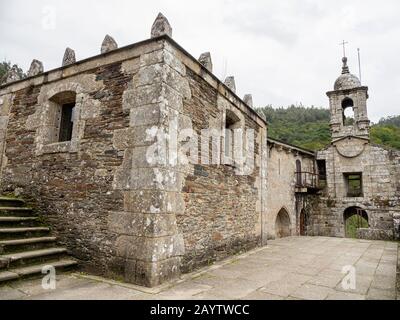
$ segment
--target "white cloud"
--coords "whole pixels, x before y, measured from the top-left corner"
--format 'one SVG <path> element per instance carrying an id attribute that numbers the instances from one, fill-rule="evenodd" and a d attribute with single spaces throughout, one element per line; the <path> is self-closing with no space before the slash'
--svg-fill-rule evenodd
<path id="1" fill-rule="evenodd" d="M 356 49 L 360 47 L 362 51 L 363 84 L 370 86 L 369 115 L 376 122 L 380 117 L 399 113 L 400 90 L 400 66 L 398 62 L 400 45 L 397 41 L 400 29 L 400 23 L 397 17 L 400 7 L 400 3 L 395 0 L 386 0 L 380 3 L 370 0 L 345 1 L 287 0 L 220 1 L 204 0 L 200 2 L 160 0 L 150 2 L 126 0 L 113 1 L 95 0 L 46 1 L 0 0 L 0 59 L 7 58 L 27 69 L 32 59 L 36 58 L 43 61 L 47 70 L 60 66 L 64 51 L 67 46 L 74 48 L 79 60 L 99 53 L 101 41 L 107 33 L 113 36 L 121 46 L 148 38 L 153 20 L 160 10 L 169 18 L 174 30 L 174 39 L 196 57 L 205 51 L 211 51 L 216 75 L 221 78 L 226 75 L 235 74 L 239 94 L 253 93 L 256 106 L 271 104 L 278 106 L 301 102 L 305 105 L 328 106 L 328 100 L 324 92 L 332 89 L 333 84 L 341 69 L 341 49 L 338 43 L 344 39 L 349 41 L 348 49 L 349 63 L 352 72 L 358 74 L 357 53 Z M 48 17 L 49 7 L 56 11 L 55 28 L 43 28 L 43 21 Z"/>

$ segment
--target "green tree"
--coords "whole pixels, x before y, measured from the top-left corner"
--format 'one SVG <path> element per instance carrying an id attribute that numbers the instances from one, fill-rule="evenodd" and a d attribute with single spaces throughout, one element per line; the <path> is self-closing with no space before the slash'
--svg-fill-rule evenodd
<path id="1" fill-rule="evenodd" d="M 400 127 L 400 115 L 398 116 L 391 116 L 384 118 L 380 119 L 378 125 L 390 125 L 398 127 Z"/>
<path id="2" fill-rule="evenodd" d="M 5 81 L 6 75 L 9 70 L 13 67 L 15 66 L 17 69 L 17 71 L 21 78 L 25 78 L 26 76 L 23 70 L 17 65 L 16 64 L 12 65 L 10 61 L 4 61 L 0 63 L 0 84 L 3 84 Z"/>
<path id="3" fill-rule="evenodd" d="M 391 148 L 399 149 L 400 151 L 400 126 L 390 125 L 383 125 L 378 123 L 377 125 L 372 126 L 370 134 L 372 143 L 385 146 Z"/>
<path id="4" fill-rule="evenodd" d="M 313 150 L 321 149 L 330 142 L 330 132 L 329 128 L 330 114 L 329 110 L 322 108 L 314 108 L 316 107 L 307 108 L 300 104 L 299 106 L 292 105 L 286 108 L 282 107 L 274 109 L 271 105 L 258 109 L 258 112 L 264 114 L 269 124 L 269 136 L 276 139 L 308 149 Z"/>
<path id="5" fill-rule="evenodd" d="M 294 106 L 274 108 L 270 105 L 257 109 L 258 113 L 265 115 L 269 125 L 269 137 L 273 138 L 311 150 L 319 150 L 330 144 L 331 138 L 329 125 L 330 119 L 330 113 L 328 109 L 311 107 L 307 108 L 301 105 Z M 400 116 L 394 116 L 381 119 L 378 124 L 372 125 L 370 134 L 372 143 L 392 148 L 400 149 Z"/>

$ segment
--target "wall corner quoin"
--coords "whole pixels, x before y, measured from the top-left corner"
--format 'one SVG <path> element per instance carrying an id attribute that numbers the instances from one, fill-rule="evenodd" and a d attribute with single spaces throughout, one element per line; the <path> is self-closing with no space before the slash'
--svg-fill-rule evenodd
<path id="1" fill-rule="evenodd" d="M 135 217 L 136 221 L 140 221 L 137 226 L 137 231 L 127 244 L 123 244 L 125 237 L 123 233 L 118 234 L 116 246 L 123 249 L 125 265 L 125 280 L 140 285 L 152 287 L 179 276 L 181 260 L 185 249 L 183 235 L 178 231 L 176 216 L 184 211 L 184 206 L 181 193 L 183 186 L 183 173 L 169 163 L 169 155 L 162 152 L 158 155 L 159 161 L 150 161 L 148 154 L 149 149 L 162 142 L 161 140 L 167 136 L 171 125 L 179 122 L 185 90 L 179 90 L 180 86 L 189 87 L 182 73 L 185 70 L 164 47 L 157 50 L 142 54 L 139 59 L 139 69 L 124 93 L 123 104 L 123 110 L 129 110 L 131 120 L 128 128 L 120 130 L 114 133 L 114 144 L 124 155 L 123 163 L 114 176 L 113 187 L 124 191 L 124 209 L 126 214 Z"/>

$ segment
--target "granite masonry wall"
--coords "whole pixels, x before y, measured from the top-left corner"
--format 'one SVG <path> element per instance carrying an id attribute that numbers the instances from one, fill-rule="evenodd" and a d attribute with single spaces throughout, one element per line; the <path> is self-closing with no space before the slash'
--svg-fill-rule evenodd
<path id="1" fill-rule="evenodd" d="M 367 140 L 351 137 L 336 141 L 330 147 L 318 152 L 317 159 L 326 161 L 327 181 L 327 186 L 318 201 L 314 201 L 314 209 L 311 224 L 312 228 L 311 235 L 345 237 L 345 228 L 344 211 L 350 207 L 359 207 L 367 212 L 369 223 L 369 229 L 360 229 L 357 237 L 369 239 L 399 239 L 400 211 L 400 181 L 399 177 L 400 167 L 400 152 L 386 149 L 370 144 Z M 362 173 L 363 193 L 361 197 L 348 197 L 344 173 Z"/>
<path id="2" fill-rule="evenodd" d="M 265 177 L 261 178 L 261 170 L 266 164 L 265 154 L 266 128 L 254 114 L 240 111 L 239 106 L 245 110 L 243 103 L 232 95 L 227 95 L 228 91 L 223 87 L 214 87 L 202 78 L 203 70 L 194 70 L 187 68 L 186 77 L 191 90 L 191 98 L 184 101 L 183 116 L 191 119 L 193 129 L 200 135 L 202 130 L 213 129 L 217 131 L 223 131 L 227 112 L 233 112 L 237 117 L 243 130 L 250 129 L 254 131 L 256 141 L 254 147 L 254 167 L 246 174 L 238 174 L 238 168 L 232 165 L 209 165 L 201 163 L 198 165 L 190 166 L 184 183 L 183 194 L 186 209 L 184 214 L 177 217 L 178 228 L 183 234 L 185 246 L 185 253 L 182 260 L 182 270 L 188 271 L 239 252 L 250 249 L 262 244 L 263 218 L 264 213 L 260 208 L 265 205 Z M 221 136 L 221 154 L 223 159 L 223 136 Z M 213 144 L 210 144 L 207 150 L 211 156 Z"/>
<path id="3" fill-rule="evenodd" d="M 154 286 L 199 266 L 262 243 L 265 216 L 266 156 L 266 123 L 204 67 L 166 35 L 119 49 L 115 49 L 98 56 L 20 81 L 0 87 L 0 113 L 1 187 L 3 193 L 14 193 L 28 199 L 44 219 L 53 226 L 54 232 L 80 262 L 84 270 L 142 285 Z M 205 127 L 223 128 L 227 110 L 237 115 L 242 128 L 254 128 L 256 135 L 254 171 L 246 175 L 237 173 L 243 169 L 225 165 L 211 165 L 176 163 L 183 141 L 174 142 L 172 135 L 190 127 L 198 131 Z M 75 99 L 72 140 L 67 142 L 57 142 L 57 105 L 71 98 L 71 92 Z M 167 149 L 161 147 L 166 143 Z"/>
<path id="4" fill-rule="evenodd" d="M 315 159 L 312 153 L 303 151 L 298 148 L 272 140 L 268 140 L 268 160 L 267 183 L 267 229 L 268 239 L 274 239 L 279 236 L 275 230 L 277 221 L 278 214 L 283 210 L 289 215 L 289 220 L 290 235 L 300 235 L 300 214 L 303 209 L 304 214 L 310 211 L 307 207 L 307 201 L 309 196 L 305 193 L 296 193 L 296 161 L 299 160 L 301 164 L 301 171 L 306 172 L 315 172 Z"/>

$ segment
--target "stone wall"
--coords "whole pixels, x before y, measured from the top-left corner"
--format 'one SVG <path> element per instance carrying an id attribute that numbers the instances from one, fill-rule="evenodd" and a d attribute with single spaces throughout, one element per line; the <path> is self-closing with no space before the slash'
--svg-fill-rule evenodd
<path id="1" fill-rule="evenodd" d="M 268 159 L 267 198 L 267 229 L 269 239 L 275 239 L 276 235 L 275 225 L 277 218 L 279 212 L 283 209 L 287 212 L 290 218 L 290 235 L 299 235 L 300 231 L 300 214 L 302 209 L 308 213 L 307 200 L 307 194 L 296 193 L 296 161 L 300 159 L 302 171 L 307 172 L 315 172 L 315 164 L 314 158 L 311 152 L 303 152 L 298 148 L 292 147 L 283 143 L 279 143 L 269 140 L 268 145 Z"/>
<path id="2" fill-rule="evenodd" d="M 113 276 L 120 268 L 114 245 L 116 235 L 108 228 L 108 218 L 111 210 L 123 210 L 123 191 L 113 189 L 111 185 L 117 168 L 122 164 L 123 154 L 113 148 L 112 137 L 115 128 L 129 126 L 129 116 L 121 110 L 122 93 L 126 85 L 132 77 L 122 72 L 120 63 L 114 63 L 80 75 L 76 75 L 50 83 L 28 86 L 5 96 L 13 101 L 8 116 L 7 135 L 5 141 L 6 146 L 3 159 L 2 188 L 3 193 L 17 190 L 24 197 L 31 200 L 40 213 L 54 228 L 54 232 L 82 263 L 87 269 Z M 48 97 L 73 87 L 81 97 L 81 114 L 76 113 L 76 120 L 80 122 L 80 137 L 74 140 L 78 145 L 73 150 L 70 143 L 50 144 L 42 144 L 49 133 L 44 130 L 49 112 L 47 103 Z"/>
<path id="3" fill-rule="evenodd" d="M 191 98 L 184 101 L 183 116 L 190 118 L 194 130 L 200 135 L 202 130 L 213 129 L 220 131 L 224 129 L 225 115 L 227 110 L 233 110 L 241 121 L 244 130 L 251 129 L 255 131 L 256 142 L 255 149 L 255 156 L 256 162 L 254 168 L 246 175 L 238 174 L 236 166 L 226 165 L 209 165 L 201 163 L 198 165 L 190 166 L 184 183 L 183 194 L 186 207 L 185 213 L 177 217 L 178 227 L 183 234 L 185 245 L 185 252 L 182 262 L 183 271 L 189 271 L 199 266 L 205 265 L 241 251 L 250 249 L 262 243 L 261 188 L 261 162 L 265 162 L 265 159 L 261 159 L 266 135 L 265 127 L 247 113 L 243 113 L 234 106 L 240 102 L 224 94 L 225 89 L 221 87 L 222 92 L 209 84 L 194 70 L 187 68 L 187 78 L 192 94 Z M 211 142 L 208 149 L 210 156 L 213 151 Z M 223 153 L 223 139 L 221 135 L 221 153 Z"/>
<path id="4" fill-rule="evenodd" d="M 2 152 L 1 188 L 3 193 L 16 193 L 30 200 L 45 220 L 52 225 L 56 234 L 87 271 L 147 286 L 154 286 L 196 267 L 261 243 L 265 205 L 266 167 L 265 162 L 266 124 L 233 93 L 199 63 L 166 35 L 126 47 L 18 82 L 0 88 L 0 145 Z M 185 129 L 222 128 L 226 110 L 230 110 L 240 117 L 243 128 L 253 128 L 256 133 L 255 151 L 256 155 L 254 171 L 247 175 L 239 174 L 244 168 L 219 165 L 190 164 L 177 162 L 183 141 L 172 139 Z M 58 143 L 56 137 L 54 96 L 69 95 L 70 91 L 76 95 L 72 141 Z"/>
<path id="5" fill-rule="evenodd" d="M 138 271 L 130 258 L 131 254 L 137 260 L 142 258 L 137 252 L 127 254 L 121 242 L 129 235 L 144 233 L 140 212 L 136 212 L 128 205 L 134 188 L 127 184 L 122 186 L 121 171 L 123 176 L 131 176 L 131 167 L 124 167 L 130 150 L 119 139 L 122 130 L 130 130 L 130 108 L 125 106 L 133 103 L 125 99 L 126 92 L 137 80 L 139 72 L 146 66 L 146 57 L 156 50 L 163 50 L 163 41 L 155 41 L 126 51 L 98 57 L 95 65 L 93 60 L 52 72 L 45 76 L 39 76 L 5 88 L 1 90 L 3 100 L 12 100 L 7 117 L 8 123 L 2 167 L 2 191 L 19 193 L 30 200 L 47 222 L 53 226 L 55 233 L 79 260 L 85 270 L 134 282 Z M 70 142 L 56 143 L 52 139 L 53 130 L 51 97 L 57 94 L 70 91 L 76 92 L 76 101 L 73 136 Z M 140 145 L 145 143 L 145 135 L 137 136 L 130 143 Z M 149 257 L 142 257 L 144 262 Z"/>
<path id="6" fill-rule="evenodd" d="M 393 238 L 397 236 L 396 226 L 400 208 L 400 186 L 399 173 L 400 167 L 399 152 L 372 145 L 367 140 L 356 138 L 347 138 L 335 142 L 325 150 L 318 152 L 318 159 L 325 159 L 327 168 L 327 187 L 320 199 L 318 206 L 314 211 L 312 225 L 312 234 L 317 235 L 345 237 L 344 211 L 350 207 L 359 207 L 367 212 L 370 227 L 369 231 L 360 231 L 358 236 L 373 239 Z M 361 172 L 363 183 L 363 195 L 359 197 L 348 197 L 344 174 L 353 172 Z"/>

